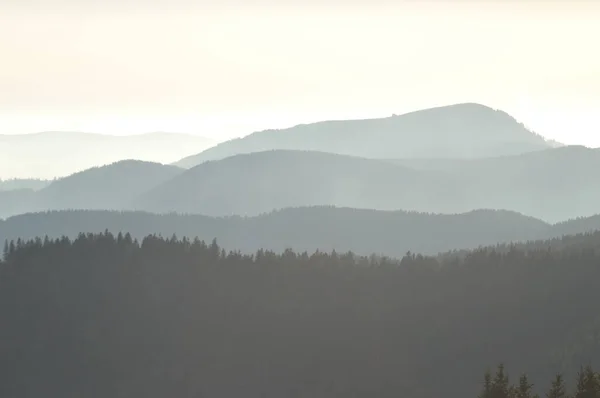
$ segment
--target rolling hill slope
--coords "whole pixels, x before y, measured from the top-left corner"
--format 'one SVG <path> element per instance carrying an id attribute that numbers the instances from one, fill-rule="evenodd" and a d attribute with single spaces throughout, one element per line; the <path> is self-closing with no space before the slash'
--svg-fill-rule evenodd
<path id="1" fill-rule="evenodd" d="M 279 208 L 313 205 L 329 205 L 386 210 L 410 210 L 441 213 L 459 213 L 481 208 L 511 210 L 552 222 L 600 213 L 600 150 L 574 146 L 566 146 L 517 155 L 478 159 L 448 159 L 384 161 L 313 152 L 291 151 L 268 151 L 230 157 L 220 161 L 207 162 L 193 168 L 144 196 L 138 204 L 137 209 L 159 212 L 173 211 L 219 215 L 238 214 L 253 215 Z M 382 164 L 388 163 L 399 168 L 387 167 Z"/>
<path id="2" fill-rule="evenodd" d="M 168 238 L 173 234 L 191 239 L 197 237 L 208 242 L 215 238 L 226 248 L 234 248 L 251 253 L 261 248 L 282 251 L 289 247 L 299 251 L 309 251 L 316 250 L 345 252 L 349 250 L 366 255 L 374 253 L 400 258 L 409 250 L 415 253 L 435 254 L 458 248 L 467 249 L 500 243 L 535 241 L 544 241 L 548 239 L 600 230 L 600 215 L 551 224 L 517 213 L 506 211 L 480 210 L 451 215 L 415 213 L 400 211 L 382 211 L 318 206 L 286 209 L 254 217 L 210 217 L 198 215 L 160 215 L 143 212 L 97 211 L 93 210 L 57 211 L 19 215 L 0 221 L 0 243 L 16 238 L 30 239 L 47 235 L 52 238 L 64 236 L 74 238 L 81 232 L 99 232 L 107 230 L 116 234 L 121 231 L 131 233 L 134 238 L 140 239 L 150 234 L 159 234 Z"/>
<path id="3" fill-rule="evenodd" d="M 39 191 L 36 195 L 36 205 L 41 209 L 124 209 L 136 197 L 154 187 L 173 178 L 184 170 L 177 167 L 163 164 L 131 160 L 125 160 L 101 167 L 92 168 L 55 181 L 47 187 Z"/>
<path id="4" fill-rule="evenodd" d="M 464 188 L 470 192 L 470 197 L 476 199 L 475 207 L 498 208 L 513 210 L 552 222 L 556 222 L 581 216 L 589 216 L 600 212 L 600 150 L 577 146 L 566 146 L 557 148 L 518 155 L 469 160 L 439 159 L 397 160 L 392 163 L 417 170 L 433 172 L 444 172 L 461 179 Z"/>
<path id="5" fill-rule="evenodd" d="M 128 208 L 133 199 L 152 188 L 178 175 L 184 170 L 174 166 L 133 160 L 126 160 L 100 167 L 95 167 L 54 181 L 38 191 L 27 189 L 4 191 L 0 191 L 0 217 L 7 217 L 18 214 L 37 211 L 68 209 L 106 209 L 119 210 Z"/>
<path id="6" fill-rule="evenodd" d="M 53 182 L 41 190 L 14 190 L 0 193 L 0 218 L 35 211 L 65 209 L 139 210 L 160 213 L 176 212 L 219 216 L 238 215 L 253 216 L 283 208 L 321 205 L 382 210 L 401 210 L 440 213 L 463 213 L 475 209 L 503 209 L 529 215 L 551 223 L 600 213 L 600 151 L 582 147 L 562 147 L 519 155 L 467 160 L 448 159 L 384 161 L 321 152 L 276 150 L 234 156 L 218 161 L 207 162 L 188 170 L 159 164 L 136 161 L 124 161 L 98 168 L 93 168 Z"/>
<path id="7" fill-rule="evenodd" d="M 256 215 L 280 208 L 319 205 L 333 205 L 345 207 L 366 208 L 385 210 L 407 210 L 449 212 L 457 210 L 454 205 L 461 202 L 462 191 L 457 190 L 453 176 L 438 173 L 417 171 L 382 161 L 319 152 L 276 150 L 234 156 L 218 161 L 202 163 L 143 195 L 132 205 L 135 209 L 156 212 L 170 212 L 195 213 L 218 216 L 227 215 Z M 441 197 L 446 198 L 442 203 Z"/>
<path id="8" fill-rule="evenodd" d="M 154 233 L 169 237 L 173 234 L 192 239 L 197 236 L 208 242 L 216 237 L 222 246 L 252 252 L 262 248 L 282 251 L 291 247 L 297 250 L 351 251 L 367 255 L 374 253 L 400 257 L 408 251 L 433 254 L 457 248 L 471 248 L 503 242 L 535 240 L 600 229 L 600 216 L 576 220 L 554 225 L 516 213 L 504 211 L 479 210 L 462 214 L 448 215 L 414 213 L 399 211 L 391 212 L 328 207 L 307 207 L 282 210 L 255 217 L 237 217 L 216 218 L 197 215 L 160 215 L 138 212 L 84 211 L 62 211 L 15 216 L 0 222 L 0 243 L 6 239 L 67 236 L 76 237 L 79 232 L 98 232 L 107 229 L 112 232 L 128 231 L 137 239 Z"/>
<path id="9" fill-rule="evenodd" d="M 35 201 L 36 193 L 33 189 L 18 189 L 14 190 L 0 191 L 0 218 L 8 217 L 33 211 L 36 211 Z"/>

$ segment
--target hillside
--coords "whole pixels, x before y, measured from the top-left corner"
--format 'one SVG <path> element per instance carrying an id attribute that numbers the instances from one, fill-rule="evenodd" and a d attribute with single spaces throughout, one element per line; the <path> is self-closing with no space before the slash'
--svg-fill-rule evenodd
<path id="1" fill-rule="evenodd" d="M 136 239 L 155 232 L 169 238 L 172 234 L 192 239 L 197 236 L 208 241 L 215 237 L 224 246 L 237 248 L 245 252 L 253 252 L 260 248 L 282 251 L 290 246 L 300 250 L 336 250 L 340 252 L 351 250 L 360 254 L 378 253 L 397 257 L 402 256 L 408 251 L 433 254 L 457 248 L 471 248 L 498 243 L 545 239 L 600 229 L 600 216 L 550 225 L 536 219 L 511 212 L 483 210 L 454 215 L 421 214 L 398 211 L 392 212 L 326 207 L 305 208 L 287 209 L 255 217 L 237 217 L 217 218 L 195 215 L 158 215 L 140 212 L 78 211 L 51 212 L 16 216 L 0 222 L 0 243 L 6 239 L 29 238 L 40 236 L 59 237 L 63 235 L 75 238 L 79 232 L 94 232 L 108 230 L 112 232 L 129 231 Z"/>
<path id="2" fill-rule="evenodd" d="M 532 152 L 526 154 L 483 159 L 377 160 L 319 152 L 276 150 L 234 156 L 218 161 L 207 162 L 188 170 L 148 162 L 126 161 L 87 170 L 53 182 L 39 191 L 21 190 L 0 193 L 0 218 L 27 212 L 60 209 L 138 210 L 160 213 L 176 212 L 220 216 L 238 215 L 253 216 L 283 208 L 321 205 L 382 210 L 401 210 L 453 214 L 467 212 L 473 209 L 502 209 L 529 215 L 551 223 L 600 213 L 600 150 L 572 146 Z"/>
<path id="3" fill-rule="evenodd" d="M 574 146 L 567 146 L 517 155 L 478 159 L 448 159 L 384 161 L 312 152 L 290 151 L 268 151 L 236 156 L 199 165 L 145 195 L 136 208 L 156 212 L 174 211 L 218 215 L 240 214 L 253 215 L 279 208 L 312 205 L 329 205 L 386 210 L 410 210 L 441 213 L 458 213 L 480 208 L 503 209 L 514 211 L 552 222 L 600 213 L 600 150 Z M 399 168 L 385 167 L 383 162 Z"/>
<path id="4" fill-rule="evenodd" d="M 154 187 L 171 179 L 183 171 L 178 167 L 156 163 L 133 160 L 127 160 L 100 167 L 95 167 L 55 181 L 35 194 L 35 202 L 38 210 L 59 209 L 125 209 L 134 198 Z"/>
<path id="5" fill-rule="evenodd" d="M 253 398 L 310 397 L 365 397 L 396 398 L 477 397 L 482 388 L 481 374 L 492 363 L 504 363 L 511 373 L 511 381 L 524 372 L 534 384 L 532 392 L 542 396 L 548 386 L 546 382 L 560 372 L 573 381 L 581 365 L 600 366 L 600 317 L 598 313 L 600 268 L 600 233 L 570 237 L 570 243 L 559 249 L 553 247 L 512 249 L 502 253 L 494 246 L 473 251 L 460 260 L 443 260 L 419 255 L 407 255 L 398 260 L 339 253 L 285 251 L 280 253 L 260 250 L 253 256 L 242 255 L 232 247 L 222 248 L 216 243 L 147 236 L 138 243 L 125 233 L 80 234 L 76 239 L 18 241 L 7 245 L 0 267 L 0 396 L 85 398 L 126 397 L 244 397 Z M 593 391 L 576 397 L 598 397 Z"/>
<path id="6" fill-rule="evenodd" d="M 256 215 L 281 208 L 317 205 L 334 205 L 343 207 L 366 208 L 385 210 L 407 210 L 449 212 L 456 211 L 455 204 L 460 202 L 461 191 L 455 189 L 456 185 L 452 176 L 439 173 L 422 172 L 376 160 L 317 152 L 277 150 L 238 155 L 218 161 L 204 163 L 189 170 L 147 193 L 134 203 L 134 208 L 154 212 L 168 212 L 195 213 L 218 216 L 227 215 Z"/>
<path id="7" fill-rule="evenodd" d="M 0 219 L 19 214 L 35 211 L 36 207 L 35 204 L 36 192 L 31 189 L 16 189 L 14 190 L 0 191 Z"/>
<path id="8" fill-rule="evenodd" d="M 141 194 L 171 179 L 184 170 L 174 166 L 134 160 L 126 160 L 100 167 L 94 167 L 48 183 L 48 185 L 36 191 L 29 189 L 24 189 L 0 191 L 0 219 L 29 212 L 66 209 L 100 209 L 121 210 L 130 208 L 131 202 Z"/>
<path id="9" fill-rule="evenodd" d="M 473 158 L 523 153 L 553 147 L 550 143 L 528 130 L 507 113 L 477 104 L 458 104 L 413 112 L 402 115 L 376 119 L 358 120 L 328 121 L 302 125 L 280 130 L 268 130 L 254 133 L 244 137 L 221 143 L 198 154 L 187 157 L 174 164 L 182 167 L 190 168 L 207 161 L 222 159 L 233 155 L 277 149 L 321 151 L 370 158 Z"/>
<path id="10" fill-rule="evenodd" d="M 173 133 L 153 133 L 137 135 L 119 136 L 73 132 L 44 132 L 34 134 L 0 135 L 0 179 L 19 178 L 32 178 L 51 179 L 64 176 L 96 166 L 100 166 L 127 159 L 132 159 L 164 163 L 169 163 L 188 155 L 204 150 L 214 144 L 211 140 L 197 136 Z"/>
<path id="11" fill-rule="evenodd" d="M 471 197 L 479 197 L 474 207 L 497 208 L 513 210 L 552 222 L 600 213 L 600 173 L 600 150 L 577 146 L 564 146 L 562 147 L 519 155 L 466 160 L 446 159 L 437 159 L 397 160 L 392 163 L 422 171 L 446 173 L 462 179 L 465 188 L 471 192 Z"/>

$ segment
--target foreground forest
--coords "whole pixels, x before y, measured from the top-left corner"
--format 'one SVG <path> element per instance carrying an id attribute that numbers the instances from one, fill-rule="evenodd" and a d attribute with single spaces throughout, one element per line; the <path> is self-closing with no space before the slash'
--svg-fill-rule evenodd
<path id="1" fill-rule="evenodd" d="M 250 256 L 222 249 L 217 242 L 148 236 L 139 242 L 128 235 L 107 233 L 82 235 L 77 238 L 18 240 L 6 243 L 0 273 L 0 397 L 12 397 L 236 397 L 475 397 L 482 392 L 481 373 L 489 364 L 501 362 L 518 374 L 529 372 L 530 380 L 549 381 L 560 371 L 567 379 L 575 378 L 582 364 L 600 365 L 600 315 L 596 309 L 600 298 L 600 232 L 517 246 L 507 245 L 446 254 L 435 258 L 408 253 L 398 260 L 378 256 L 362 257 L 350 253 L 296 252 L 289 250 L 279 253 L 261 250 Z M 532 392 L 542 394 L 547 386 L 539 385 Z"/>
<path id="2" fill-rule="evenodd" d="M 526 373 L 521 374 L 515 383 L 513 383 L 503 364 L 500 364 L 493 375 L 489 370 L 485 372 L 483 380 L 481 392 L 478 398 L 538 398 L 541 396 L 534 392 L 535 383 L 534 385 Z M 594 371 L 592 366 L 582 366 L 574 379 L 574 382 L 570 388 L 562 373 L 557 373 L 547 387 L 544 396 L 547 398 L 600 398 L 600 373 Z"/>

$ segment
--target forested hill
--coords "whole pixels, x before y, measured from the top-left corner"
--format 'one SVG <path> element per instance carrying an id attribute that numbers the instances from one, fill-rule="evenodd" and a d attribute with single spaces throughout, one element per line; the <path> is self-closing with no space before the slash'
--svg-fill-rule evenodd
<path id="1" fill-rule="evenodd" d="M 177 167 L 158 163 L 133 160 L 124 160 L 100 167 L 94 167 L 57 180 L 35 194 L 35 205 L 39 210 L 50 209 L 105 209 L 120 210 L 128 207 L 129 203 L 140 195 L 180 174 L 183 170 Z"/>
<path id="2" fill-rule="evenodd" d="M 545 150 L 519 155 L 470 160 L 419 160 L 385 161 L 307 151 L 274 150 L 234 156 L 216 162 L 207 162 L 188 170 L 145 194 L 134 205 L 135 209 L 157 212 L 175 211 L 211 215 L 254 215 L 280 208 L 315 205 L 328 205 L 385 210 L 408 210 L 442 213 L 460 213 L 482 208 L 512 210 L 550 222 L 557 222 L 580 216 L 589 216 L 600 212 L 600 174 L 596 172 L 600 167 L 600 150 L 571 146 Z"/>
<path id="3" fill-rule="evenodd" d="M 0 191 L 0 217 L 7 217 L 18 214 L 38 211 L 68 209 L 84 209 L 123 210 L 129 208 L 134 199 L 151 189 L 175 177 L 184 170 L 178 167 L 157 163 L 134 160 L 125 160 L 98 167 L 95 167 L 61 178 L 50 181 L 38 190 L 24 189 Z"/>
<path id="4" fill-rule="evenodd" d="M 438 212 L 451 212 L 456 209 L 470 209 L 464 190 L 455 176 L 432 172 L 415 170 L 383 161 L 311 151 L 274 150 L 235 156 L 218 161 L 205 163 L 186 171 L 142 195 L 133 204 L 134 209 L 161 213 L 173 211 L 219 216 L 232 215 L 255 215 L 281 208 L 320 205 L 329 205 L 386 210 L 416 210 L 425 211 L 434 209 Z"/>
<path id="5" fill-rule="evenodd" d="M 112 232 L 129 231 L 136 239 L 154 233 L 169 237 L 173 234 L 191 239 L 197 236 L 206 241 L 216 237 L 223 246 L 234 247 L 247 253 L 262 248 L 280 251 L 290 247 L 302 250 L 324 250 L 353 251 L 360 254 L 380 253 L 390 256 L 402 256 L 408 251 L 433 254 L 459 248 L 473 248 L 482 245 L 544 239 L 600 229 L 600 216 L 575 220 L 555 225 L 550 225 L 539 220 L 516 213 L 504 211 L 482 210 L 456 215 L 425 214 L 399 211 L 391 212 L 329 207 L 305 207 L 285 209 L 254 217 L 236 217 L 216 218 L 194 215 L 158 215 L 141 212 L 85 211 L 61 211 L 20 215 L 0 222 L 0 243 L 7 239 L 29 239 L 38 236 L 60 237 L 64 235 L 73 238 L 80 232 L 98 232 L 107 229 Z"/>
<path id="6" fill-rule="evenodd" d="M 462 259 L 439 262 L 434 258 L 410 254 L 398 260 L 339 253 L 285 251 L 279 254 L 260 250 L 251 257 L 221 249 L 217 243 L 147 237 L 139 242 L 126 235 L 105 234 L 80 236 L 76 239 L 20 241 L 5 246 L 5 261 L 0 264 L 0 396 L 22 398 L 52 396 L 68 398 L 141 397 L 223 397 L 274 398 L 294 396 L 321 397 L 343 396 L 397 398 L 477 397 L 481 390 L 480 374 L 490 363 L 503 362 L 517 374 L 528 371 L 532 380 L 550 380 L 559 370 L 571 379 L 583 363 L 598 367 L 600 358 L 600 316 L 596 308 L 600 298 L 600 233 L 580 237 L 585 241 L 560 248 L 511 249 L 503 253 L 492 247 L 474 251 Z"/>
<path id="7" fill-rule="evenodd" d="M 287 129 L 256 132 L 245 137 L 224 142 L 195 155 L 184 158 L 175 164 L 181 167 L 189 168 L 210 160 L 218 160 L 235 155 L 277 149 L 319 151 L 370 158 L 471 158 L 515 154 L 550 148 L 556 144 L 546 141 L 540 136 L 527 129 L 507 113 L 478 104 L 466 103 L 427 109 L 391 117 L 375 119 L 329 121 L 300 125 Z"/>
<path id="8" fill-rule="evenodd" d="M 90 169 L 52 182 L 40 191 L 26 190 L 0 191 L 0 218 L 29 212 L 65 209 L 136 210 L 163 213 L 173 212 L 216 216 L 242 215 L 252 216 L 282 208 L 325 205 L 382 210 L 401 210 L 452 214 L 468 212 L 474 209 L 503 209 L 517 212 L 553 223 L 581 216 L 588 216 L 600 213 L 600 150 L 574 146 L 551 149 L 519 155 L 471 160 L 378 160 L 311 151 L 274 150 L 234 156 L 219 161 L 207 162 L 188 170 L 161 164 L 129 160 Z"/>

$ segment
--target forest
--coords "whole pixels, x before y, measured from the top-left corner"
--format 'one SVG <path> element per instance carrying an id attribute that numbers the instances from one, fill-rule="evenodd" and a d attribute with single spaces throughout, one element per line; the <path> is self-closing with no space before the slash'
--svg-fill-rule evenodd
<path id="1" fill-rule="evenodd" d="M 17 238 L 30 239 L 40 236 L 76 238 L 80 231 L 128 231 L 133 238 L 141 239 L 150 234 L 169 236 L 175 233 L 178 237 L 192 239 L 197 236 L 202 240 L 210 241 L 217 236 L 221 245 L 239 250 L 244 253 L 255 253 L 259 248 L 280 252 L 292 246 L 296 251 L 315 250 L 345 252 L 351 250 L 356 254 L 367 255 L 374 253 L 400 258 L 408 251 L 431 255 L 457 249 L 468 249 L 508 242 L 526 242 L 530 246 L 534 240 L 544 245 L 546 240 L 600 229 L 600 215 L 551 224 L 517 213 L 499 210 L 477 210 L 461 214 L 433 214 L 399 211 L 390 212 L 365 209 L 340 208 L 329 206 L 308 207 L 283 209 L 255 217 L 244 217 L 236 216 L 217 218 L 194 214 L 155 214 L 143 212 L 94 211 L 88 210 L 56 211 L 24 214 L 0 221 L 0 242 Z"/>
<path id="2" fill-rule="evenodd" d="M 500 363 L 541 383 L 531 387 L 531 393 L 544 396 L 550 386 L 542 385 L 560 373 L 565 380 L 576 380 L 582 366 L 600 366 L 600 313 L 596 310 L 600 297 L 600 232 L 520 245 L 499 245 L 464 251 L 454 251 L 434 257 L 407 252 L 403 257 L 361 256 L 351 253 L 258 250 L 252 255 L 221 247 L 217 241 L 148 235 L 139 241 L 127 233 L 80 234 L 76 237 L 7 240 L 0 269 L 0 397 L 235 397 L 458 397 L 505 398 L 495 388 L 486 393 L 480 375 L 491 363 Z M 599 395 L 574 395 L 593 398 Z"/>
<path id="3" fill-rule="evenodd" d="M 478 398 L 540 398 L 539 394 L 534 393 L 534 385 L 530 380 L 526 373 L 521 374 L 516 383 L 512 384 L 503 364 L 499 364 L 494 375 L 488 370 L 484 375 L 482 390 Z M 594 371 L 591 365 L 581 367 L 576 376 L 573 386 L 573 392 L 569 392 L 564 376 L 560 373 L 556 374 L 547 388 L 544 395 L 547 398 L 596 398 L 600 397 L 600 373 Z"/>

